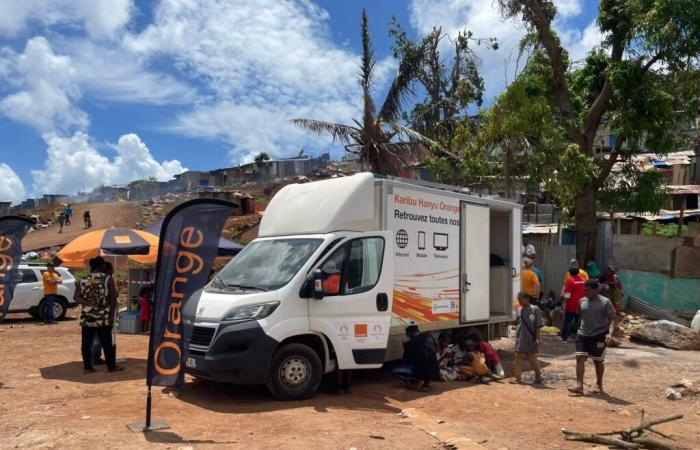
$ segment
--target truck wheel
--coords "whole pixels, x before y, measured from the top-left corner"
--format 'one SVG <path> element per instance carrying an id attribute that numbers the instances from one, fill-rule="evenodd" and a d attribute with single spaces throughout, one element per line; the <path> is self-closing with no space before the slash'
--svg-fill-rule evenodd
<path id="1" fill-rule="evenodd" d="M 322 365 L 318 354 L 311 348 L 302 344 L 292 343 L 278 349 L 273 358 L 270 374 L 266 383 L 268 389 L 275 398 L 286 401 L 293 400 L 303 400 L 313 395 L 320 385 L 322 374 Z"/>

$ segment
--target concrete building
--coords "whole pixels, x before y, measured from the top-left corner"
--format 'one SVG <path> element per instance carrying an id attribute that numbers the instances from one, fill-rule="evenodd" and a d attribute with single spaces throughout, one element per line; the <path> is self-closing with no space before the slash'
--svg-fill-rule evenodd
<path id="1" fill-rule="evenodd" d="M 11 212 L 12 202 L 7 201 L 9 202 L 0 202 L 0 216 L 10 215 Z"/>

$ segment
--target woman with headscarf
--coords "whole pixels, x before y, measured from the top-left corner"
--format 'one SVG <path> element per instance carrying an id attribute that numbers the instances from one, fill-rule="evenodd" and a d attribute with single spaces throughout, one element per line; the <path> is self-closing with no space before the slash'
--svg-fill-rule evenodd
<path id="1" fill-rule="evenodd" d="M 623 288 L 622 284 L 617 276 L 616 269 L 613 267 L 609 267 L 601 278 L 604 283 L 608 285 L 607 297 L 611 300 L 616 311 L 618 312 L 622 309 Z"/>
<path id="2" fill-rule="evenodd" d="M 601 272 L 599 267 L 596 261 L 592 260 L 586 263 L 585 269 L 590 279 L 597 279 L 601 276 Z"/>

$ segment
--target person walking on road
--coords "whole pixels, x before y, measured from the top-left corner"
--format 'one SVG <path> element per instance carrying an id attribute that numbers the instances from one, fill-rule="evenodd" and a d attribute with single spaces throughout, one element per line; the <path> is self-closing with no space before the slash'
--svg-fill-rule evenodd
<path id="1" fill-rule="evenodd" d="M 54 304 L 57 299 L 58 289 L 58 285 L 63 283 L 60 275 L 55 271 L 55 267 L 53 263 L 47 263 L 47 269 L 43 274 L 44 299 L 42 303 L 40 314 L 46 324 L 56 324 L 57 322 L 54 316 Z"/>
<path id="2" fill-rule="evenodd" d="M 84 229 L 88 229 L 91 228 L 92 225 L 90 212 L 86 210 L 83 215 L 84 225 Z"/>
<path id="3" fill-rule="evenodd" d="M 597 393 L 603 394 L 604 360 L 607 346 L 613 337 L 615 318 L 615 311 L 611 301 L 599 294 L 599 284 L 597 280 L 587 280 L 585 284 L 585 296 L 579 304 L 578 311 L 581 321 L 576 340 L 576 367 L 577 387 L 569 390 L 575 395 L 584 395 L 584 380 L 586 360 L 590 357 L 594 363 L 596 374 Z"/>
<path id="4" fill-rule="evenodd" d="M 65 225 L 71 225 L 71 220 L 73 211 L 69 203 L 66 207 L 64 210 L 65 218 Z"/>
<path id="5" fill-rule="evenodd" d="M 522 360 L 527 359 L 531 368 L 535 373 L 535 384 L 543 384 L 542 373 L 537 359 L 538 347 L 541 341 L 540 331 L 544 324 L 542 314 L 538 307 L 531 304 L 532 297 L 526 292 L 520 292 L 517 297 L 521 307 L 517 319 L 517 323 L 515 345 L 514 370 L 515 383 L 522 383 Z"/>
<path id="6" fill-rule="evenodd" d="M 76 287 L 74 301 L 82 306 L 80 317 L 80 322 L 82 334 L 81 350 L 85 374 L 90 374 L 95 372 L 92 362 L 92 346 L 95 336 L 98 336 L 104 351 L 108 370 L 114 372 L 123 370 L 123 366 L 117 366 L 114 347 L 112 341 L 112 320 L 116 305 L 117 296 L 113 284 L 109 282 L 108 278 L 104 271 L 104 259 L 99 256 L 90 260 L 90 274 L 80 280 Z"/>
<path id="7" fill-rule="evenodd" d="M 560 335 L 561 341 L 566 342 L 571 332 L 572 327 L 578 324 L 579 317 L 578 314 L 578 308 L 580 300 L 584 297 L 584 285 L 586 281 L 579 272 L 578 264 L 571 266 L 567 275 L 569 275 L 565 282 L 562 296 L 564 303 L 564 318 L 561 326 Z"/>
<path id="8" fill-rule="evenodd" d="M 59 233 L 62 233 L 63 228 L 66 222 L 66 217 L 64 212 L 62 210 L 59 215 L 57 220 L 59 225 Z"/>

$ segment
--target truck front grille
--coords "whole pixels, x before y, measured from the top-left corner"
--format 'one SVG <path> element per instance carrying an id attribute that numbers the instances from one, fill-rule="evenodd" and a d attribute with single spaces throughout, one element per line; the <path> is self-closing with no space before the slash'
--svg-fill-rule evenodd
<path id="1" fill-rule="evenodd" d="M 195 345 L 201 347 L 208 348 L 210 345 L 216 330 L 215 328 L 198 326 L 194 326 L 193 329 L 192 336 L 190 340 L 190 345 Z"/>

